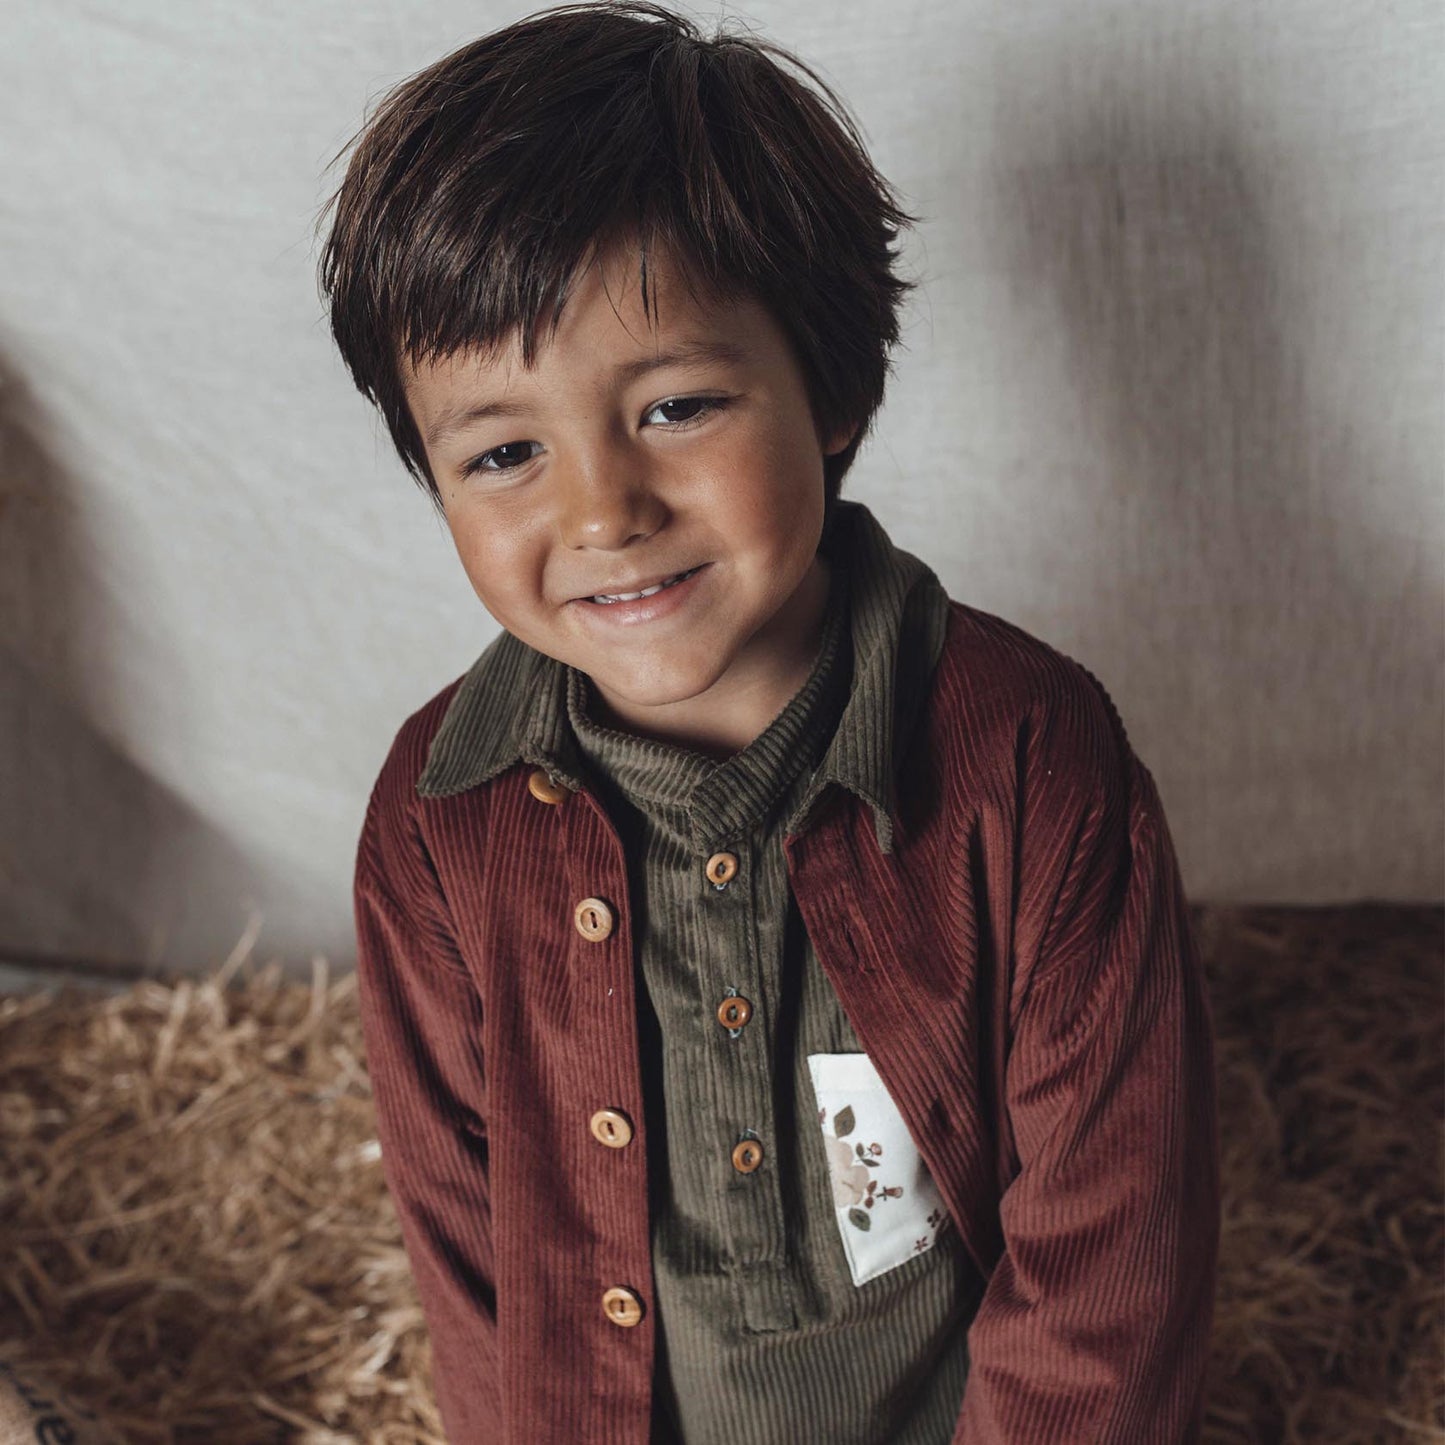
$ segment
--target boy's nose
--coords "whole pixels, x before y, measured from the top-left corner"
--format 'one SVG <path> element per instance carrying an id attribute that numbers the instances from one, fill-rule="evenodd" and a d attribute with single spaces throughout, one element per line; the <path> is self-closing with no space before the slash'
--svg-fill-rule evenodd
<path id="1" fill-rule="evenodd" d="M 572 478 L 559 502 L 558 523 L 560 538 L 567 547 L 580 549 L 617 550 L 652 536 L 664 523 L 668 511 L 661 499 L 642 477 L 620 478 L 614 476 L 605 479 L 580 477 Z"/>

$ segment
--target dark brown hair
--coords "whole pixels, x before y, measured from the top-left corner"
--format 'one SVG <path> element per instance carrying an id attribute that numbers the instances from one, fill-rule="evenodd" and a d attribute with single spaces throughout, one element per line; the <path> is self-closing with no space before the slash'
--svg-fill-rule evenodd
<path id="1" fill-rule="evenodd" d="M 650 315 L 648 258 L 659 246 L 712 296 L 749 296 L 767 307 L 796 350 L 819 435 L 857 424 L 847 450 L 825 459 L 826 496 L 832 501 L 882 401 L 901 300 L 913 284 L 894 274 L 898 230 L 913 221 L 869 159 L 856 126 L 838 96 L 806 64 L 769 42 L 736 33 L 704 37 L 691 21 L 656 4 L 609 0 L 544 10 L 461 48 L 391 90 L 354 139 L 344 180 L 326 208 L 335 213 L 319 266 L 333 336 L 360 392 L 378 406 L 407 470 L 440 502 L 403 389 L 404 370 L 471 348 L 485 351 L 519 333 L 525 365 L 534 362 L 543 320 L 554 330 L 578 270 L 615 241 L 638 247 L 644 309 Z"/>

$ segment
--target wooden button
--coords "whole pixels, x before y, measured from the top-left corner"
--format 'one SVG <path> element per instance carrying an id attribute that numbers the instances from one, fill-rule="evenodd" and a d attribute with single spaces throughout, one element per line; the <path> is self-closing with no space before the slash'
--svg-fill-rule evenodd
<path id="1" fill-rule="evenodd" d="M 713 855 L 708 861 L 705 867 L 705 875 L 714 886 L 723 887 L 736 876 L 738 869 L 738 859 L 734 854 L 727 852 L 720 852 Z"/>
<path id="2" fill-rule="evenodd" d="M 548 804 L 560 804 L 569 794 L 571 790 L 551 779 L 544 770 L 538 769 L 531 773 L 528 780 L 528 787 L 532 796 L 539 801 Z"/>
<path id="3" fill-rule="evenodd" d="M 731 1029 L 740 1029 L 748 1023 L 752 1010 L 750 1002 L 744 997 L 734 995 L 724 999 L 717 1009 L 717 1018 L 720 1024 Z"/>
<path id="4" fill-rule="evenodd" d="M 614 925 L 614 916 L 607 903 L 595 897 L 589 897 L 579 901 L 574 910 L 574 921 L 577 931 L 589 942 L 602 942 L 612 933 Z"/>
<path id="5" fill-rule="evenodd" d="M 604 1292 L 602 1302 L 604 1313 L 611 1322 L 622 1327 L 632 1327 L 638 1324 L 642 1318 L 643 1312 L 641 1299 L 631 1290 L 623 1287 L 613 1287 Z"/>
<path id="6" fill-rule="evenodd" d="M 611 1109 L 603 1109 L 596 1112 L 591 1118 L 589 1126 L 594 1137 L 601 1143 L 612 1148 L 622 1148 L 631 1142 L 633 1135 L 633 1128 L 627 1116 L 619 1111 Z"/>
<path id="7" fill-rule="evenodd" d="M 760 1167 L 763 1160 L 763 1150 L 760 1142 L 753 1139 L 745 1139 L 737 1144 L 732 1151 L 732 1163 L 737 1171 L 745 1174 L 753 1172 Z"/>

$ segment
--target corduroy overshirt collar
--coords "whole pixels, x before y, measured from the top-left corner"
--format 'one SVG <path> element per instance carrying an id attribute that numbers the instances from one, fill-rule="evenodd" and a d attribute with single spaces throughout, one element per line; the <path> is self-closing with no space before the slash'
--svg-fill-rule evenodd
<path id="1" fill-rule="evenodd" d="M 806 827 L 812 808 L 831 783 L 847 789 L 872 807 L 880 849 L 892 852 L 899 747 L 911 730 L 942 648 L 948 615 L 948 598 L 934 573 L 916 557 L 896 547 L 865 505 L 839 500 L 822 546 L 833 567 L 845 569 L 849 594 L 853 665 L 852 687 L 831 742 L 794 817 L 797 832 Z M 465 674 L 434 738 L 415 791 L 422 797 L 444 797 L 486 783 L 521 760 L 541 768 L 573 790 L 583 788 L 587 771 L 573 735 L 567 704 L 568 668 L 503 631 Z"/>

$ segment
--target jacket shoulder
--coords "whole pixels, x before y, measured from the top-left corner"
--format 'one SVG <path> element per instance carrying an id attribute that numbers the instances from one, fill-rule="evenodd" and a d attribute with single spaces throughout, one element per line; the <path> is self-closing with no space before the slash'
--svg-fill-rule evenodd
<path id="1" fill-rule="evenodd" d="M 1147 769 L 1134 754 L 1116 707 L 1102 683 L 1078 661 L 1012 623 L 973 608 L 952 604 L 948 637 L 937 674 L 933 728 L 942 792 L 968 817 L 980 807 L 1002 810 L 1013 845 L 1009 867 L 1015 892 L 1013 948 L 1019 980 L 1033 979 L 1039 959 L 1072 957 L 1111 927 L 1136 840 L 1162 827 L 1157 793 Z"/>
<path id="2" fill-rule="evenodd" d="M 1130 747 L 1124 724 L 1106 688 L 1085 665 L 1012 622 L 972 606 L 950 600 L 948 625 L 933 687 L 931 715 L 935 744 L 1014 769 L 1029 763 L 1064 782 L 1072 781 L 1095 795 L 1123 786 Z"/>
<path id="3" fill-rule="evenodd" d="M 463 674 L 450 682 L 408 716 L 398 729 L 379 773 L 376 786 L 379 791 L 398 793 L 408 801 L 414 796 L 416 783 L 426 766 L 433 742 L 456 694 L 468 674 Z"/>
<path id="4" fill-rule="evenodd" d="M 356 865 L 358 879 L 368 867 L 381 878 L 398 881 L 408 872 L 409 860 L 414 858 L 419 839 L 415 806 L 417 801 L 416 784 L 426 766 L 431 746 L 452 701 L 466 674 L 448 683 L 406 718 L 395 734 L 372 788 L 358 846 Z"/>

